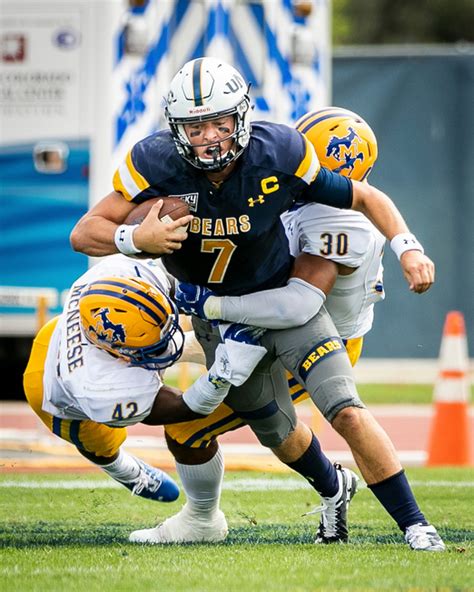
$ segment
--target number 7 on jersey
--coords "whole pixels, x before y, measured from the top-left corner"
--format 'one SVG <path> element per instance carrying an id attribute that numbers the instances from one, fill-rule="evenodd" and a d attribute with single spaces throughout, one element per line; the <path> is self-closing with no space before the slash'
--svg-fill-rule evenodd
<path id="1" fill-rule="evenodd" d="M 233 253 L 237 247 L 230 239 L 202 239 L 201 246 L 201 252 L 208 253 L 213 253 L 217 250 L 217 256 L 208 278 L 208 283 L 222 283 Z"/>

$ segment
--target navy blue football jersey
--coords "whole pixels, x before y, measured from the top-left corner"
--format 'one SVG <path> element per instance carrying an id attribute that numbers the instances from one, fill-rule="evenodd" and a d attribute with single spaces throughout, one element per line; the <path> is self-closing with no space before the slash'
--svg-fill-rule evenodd
<path id="1" fill-rule="evenodd" d="M 349 208 L 352 202 L 352 186 L 349 180 L 320 167 L 314 148 L 303 135 L 288 126 L 266 122 L 255 122 L 253 126 L 249 144 L 237 161 L 234 172 L 216 189 L 203 172 L 187 163 L 178 153 L 169 131 L 160 131 L 138 142 L 132 149 L 114 176 L 114 188 L 128 200 L 139 203 L 156 196 L 170 195 L 179 196 L 187 202 L 194 217 L 181 249 L 163 258 L 166 268 L 179 280 L 209 287 L 220 295 L 238 295 L 285 285 L 292 265 L 287 239 L 279 216 L 297 201 L 315 201 L 336 207 Z"/>

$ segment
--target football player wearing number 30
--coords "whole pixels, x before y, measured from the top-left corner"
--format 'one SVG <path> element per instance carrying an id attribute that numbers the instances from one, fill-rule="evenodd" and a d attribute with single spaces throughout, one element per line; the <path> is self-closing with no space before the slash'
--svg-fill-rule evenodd
<path id="1" fill-rule="evenodd" d="M 236 296 L 287 285 L 293 262 L 280 216 L 297 202 L 314 202 L 340 208 L 352 208 L 365 214 L 392 243 L 411 289 L 418 293 L 427 290 L 434 280 L 434 266 L 414 236 L 410 234 L 401 214 L 387 196 L 369 184 L 351 180 L 320 166 L 313 145 L 298 131 L 287 126 L 264 122 L 249 123 L 251 108 L 248 88 L 239 72 L 218 59 L 202 58 L 186 63 L 172 81 L 166 104 L 166 116 L 171 130 L 160 131 L 135 144 L 115 174 L 113 191 L 80 220 L 70 236 L 74 249 L 97 257 L 121 250 L 127 255 L 145 251 L 163 255 L 165 266 L 180 281 L 208 287 L 221 296 Z M 282 364 L 302 382 L 328 421 L 353 424 L 351 410 L 365 407 L 358 396 L 346 351 L 325 308 L 297 329 L 269 332 L 262 338 L 269 352 L 243 386 L 230 389 L 225 403 L 247 422 L 263 445 L 271 448 L 282 461 L 305 477 L 325 500 L 317 543 L 347 541 L 346 509 L 355 487 L 355 476 L 348 470 L 333 466 L 322 452 L 316 438 L 298 421 L 287 388 Z M 124 228 L 123 222 L 136 204 L 159 195 L 181 195 L 192 207 L 193 217 L 187 235 L 165 234 L 152 209 L 140 226 Z M 403 473 L 394 474 L 392 466 L 370 456 L 364 459 L 375 482 L 386 482 L 382 502 L 393 516 L 392 508 L 403 505 L 403 524 L 426 522 L 414 501 Z M 193 316 L 194 329 L 211 366 L 221 337 L 218 330 L 210 323 Z M 303 280 L 295 285 L 297 308 L 308 302 L 321 306 L 321 292 Z M 325 343 L 332 345 L 331 355 L 317 356 L 311 352 Z M 181 451 L 178 444 L 168 442 L 179 463 Z M 117 234 L 129 236 L 125 246 L 115 241 Z M 340 425 L 340 433 L 351 432 L 346 425 Z M 219 471 L 210 460 L 209 472 Z"/>

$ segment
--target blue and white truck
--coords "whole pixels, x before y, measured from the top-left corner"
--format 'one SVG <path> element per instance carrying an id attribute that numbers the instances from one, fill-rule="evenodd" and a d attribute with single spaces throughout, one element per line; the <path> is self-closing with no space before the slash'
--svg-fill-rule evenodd
<path id="1" fill-rule="evenodd" d="M 255 106 L 255 117 L 290 123 L 309 109 L 329 104 L 330 72 L 330 0 L 0 0 L 0 354 L 0 360 L 9 355 L 11 339 L 32 337 L 37 329 L 39 302 L 52 314 L 60 309 L 62 293 L 90 263 L 85 256 L 72 252 L 68 237 L 73 226 L 88 207 L 110 191 L 113 171 L 134 142 L 164 125 L 162 98 L 172 77 L 185 61 L 203 55 L 219 56 L 235 65 L 251 83 L 251 93 Z"/>

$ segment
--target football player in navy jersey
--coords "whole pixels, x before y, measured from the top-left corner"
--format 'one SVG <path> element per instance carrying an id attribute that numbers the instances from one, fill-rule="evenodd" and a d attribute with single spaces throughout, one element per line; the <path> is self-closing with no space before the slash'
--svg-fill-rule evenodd
<path id="1" fill-rule="evenodd" d="M 353 366 L 362 352 L 363 337 L 372 326 L 375 303 L 384 298 L 382 258 L 385 240 L 364 215 L 352 210 L 339 210 L 323 205 L 312 203 L 296 206 L 281 216 L 295 261 L 290 279 L 285 287 L 239 296 L 217 297 L 210 289 L 179 283 L 174 299 L 183 312 L 197 315 L 206 320 L 223 320 L 280 330 L 301 325 L 318 312 L 316 298 L 299 298 L 299 291 L 311 289 L 307 283 L 321 290 L 321 304 L 325 305 L 344 343 Z M 434 526 L 430 524 L 419 510 L 390 439 L 368 410 L 349 405 L 335 416 L 332 425 L 349 444 L 354 457 L 367 484 L 398 525 L 412 549 L 443 551 L 444 545 Z M 352 179 L 365 180 L 368 176 L 378 156 L 377 140 L 370 126 L 358 114 L 336 107 L 328 107 L 305 114 L 295 125 L 312 143 L 322 164 Z M 222 404 L 213 413 L 200 420 L 166 426 L 167 437 L 188 448 L 187 463 L 193 461 L 194 449 L 208 446 L 220 435 L 244 425 L 226 405 Z M 182 537 L 190 503 L 177 514 L 166 520 L 155 529 L 148 529 L 131 537 L 171 538 L 177 524 Z M 295 404 L 310 396 L 301 386 L 298 379 L 289 374 L 290 395 Z M 195 497 L 200 484 L 198 467 L 194 466 L 192 475 L 186 475 L 182 482 L 185 490 Z M 207 512 L 213 504 L 218 507 L 220 490 L 211 500 L 207 483 Z M 197 519 L 207 515 L 201 506 L 194 514 L 194 522 L 187 527 L 193 533 Z M 320 402 L 315 392 L 312 399 L 318 407 Z M 317 539 L 323 538 L 324 532 L 321 526 Z M 271 333 L 261 339 L 264 346 Z M 306 366 L 312 362 L 308 355 Z"/>
<path id="2" fill-rule="evenodd" d="M 279 216 L 297 201 L 311 201 L 342 208 L 353 208 L 366 214 L 389 240 L 403 234 L 395 243 L 403 250 L 408 229 L 401 216 L 389 198 L 372 186 L 338 175 L 319 165 L 313 146 L 295 128 L 266 122 L 250 122 L 250 101 L 245 84 L 237 71 L 218 60 L 203 58 L 186 64 L 172 82 L 166 110 L 171 130 L 160 131 L 135 144 L 114 176 L 114 191 L 104 198 L 81 219 L 71 234 L 72 248 L 92 256 L 101 256 L 120 251 L 130 255 L 142 251 L 164 255 L 166 265 L 178 280 L 211 287 L 217 293 L 237 295 L 286 283 L 292 262 Z M 180 195 L 188 202 L 195 217 L 186 235 L 176 230 L 190 222 L 190 216 L 167 225 L 156 219 L 160 206 L 156 206 L 140 226 L 118 230 L 120 224 L 138 203 L 160 195 Z M 434 270 L 432 262 L 419 251 L 410 251 L 410 256 L 400 262 L 412 290 L 424 292 L 433 283 Z M 114 237 L 125 234 L 125 239 L 116 246 Z"/>
<path id="3" fill-rule="evenodd" d="M 264 122 L 250 124 L 250 101 L 244 81 L 236 70 L 218 59 L 203 58 L 186 63 L 172 81 L 165 110 L 171 131 L 160 131 L 136 143 L 114 176 L 114 190 L 81 219 L 72 232 L 71 241 L 74 248 L 91 256 L 101 256 L 119 251 L 131 255 L 144 251 L 163 255 L 166 267 L 179 280 L 206 286 L 221 295 L 237 295 L 285 285 L 293 264 L 280 215 L 297 201 L 315 202 L 341 208 L 353 208 L 365 214 L 391 242 L 412 290 L 420 293 L 428 289 L 434 280 L 434 267 L 388 197 L 370 185 L 351 180 L 320 167 L 314 148 L 306 138 L 292 127 Z M 330 422 L 345 408 L 362 406 L 355 387 L 350 363 L 343 347 L 335 347 L 340 340 L 327 312 L 322 308 L 319 314 L 297 329 L 273 332 L 274 345 L 245 385 L 230 390 L 226 403 L 247 421 L 263 445 L 270 447 L 283 462 L 307 478 L 324 499 L 323 534 L 318 543 L 347 541 L 346 515 L 348 503 L 355 491 L 356 477 L 350 470 L 332 466 L 323 454 L 317 441 L 297 419 L 287 389 L 285 376 L 276 352 L 289 371 L 301 377 L 303 361 L 312 361 L 304 371 L 306 389 L 322 398 L 325 416 Z M 160 203 L 155 205 L 140 226 L 122 224 L 135 205 L 153 196 L 179 195 L 188 202 L 193 214 L 167 225 L 159 221 Z M 193 317 L 194 328 L 210 364 L 221 335 L 207 322 Z M 307 284 L 300 293 L 300 298 L 320 300 L 320 292 Z M 332 355 L 310 355 L 312 350 L 326 343 L 333 343 Z M 207 464 L 209 472 L 219 471 L 212 458 Z M 180 450 L 169 446 L 180 463 Z M 374 472 L 385 473 L 380 467 L 373 466 Z M 179 230 L 189 224 L 186 234 Z"/>

